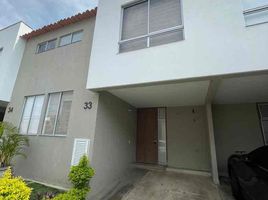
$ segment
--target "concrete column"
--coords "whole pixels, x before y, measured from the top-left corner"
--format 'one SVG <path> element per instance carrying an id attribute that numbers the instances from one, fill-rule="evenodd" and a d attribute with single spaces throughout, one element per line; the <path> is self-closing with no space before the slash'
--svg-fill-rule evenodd
<path id="1" fill-rule="evenodd" d="M 207 103 L 206 106 L 207 117 L 208 125 L 209 136 L 210 148 L 211 159 L 212 177 L 213 181 L 215 184 L 219 184 L 218 169 L 217 165 L 216 150 L 215 140 L 214 133 L 213 121 L 212 112 L 212 108 L 210 103 Z"/>

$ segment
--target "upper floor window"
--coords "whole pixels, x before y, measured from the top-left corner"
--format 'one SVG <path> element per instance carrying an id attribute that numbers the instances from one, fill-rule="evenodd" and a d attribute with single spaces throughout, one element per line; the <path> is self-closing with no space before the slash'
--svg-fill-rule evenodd
<path id="1" fill-rule="evenodd" d="M 71 33 L 67 35 L 65 35 L 61 37 L 60 38 L 59 46 L 63 46 L 73 43 L 77 42 L 82 40 L 83 32 L 84 31 L 76 31 L 78 32 Z"/>
<path id="2" fill-rule="evenodd" d="M 179 41 L 184 39 L 183 28 L 183 24 L 181 8 L 181 4 L 180 0 L 143 0 L 127 6 L 123 7 L 123 13 L 121 39 L 119 42 L 119 52 L 125 52 L 149 47 Z"/>
<path id="3" fill-rule="evenodd" d="M 55 48 L 56 47 L 56 43 L 57 39 L 52 39 L 54 40 L 51 40 L 38 44 L 37 53 L 41 53 Z"/>
<path id="4" fill-rule="evenodd" d="M 54 135 L 58 136 L 62 136 L 67 134 L 68 125 L 69 121 L 70 113 L 71 109 L 73 92 L 69 91 L 70 92 L 62 92 L 49 94 L 49 98 L 46 110 L 46 113 L 44 122 L 43 127 L 42 134 L 54 136 Z"/>
<path id="5" fill-rule="evenodd" d="M 245 19 L 246 26 L 248 26 L 265 23 L 268 22 L 268 0 L 243 0 L 244 12 L 243 12 Z"/>
<path id="6" fill-rule="evenodd" d="M 44 95 L 40 95 L 38 96 L 34 96 L 26 97 L 25 101 L 24 106 L 23 112 L 20 125 L 20 132 L 21 134 L 25 134 L 36 135 L 38 132 L 39 124 L 41 116 L 42 109 L 44 100 Z"/>

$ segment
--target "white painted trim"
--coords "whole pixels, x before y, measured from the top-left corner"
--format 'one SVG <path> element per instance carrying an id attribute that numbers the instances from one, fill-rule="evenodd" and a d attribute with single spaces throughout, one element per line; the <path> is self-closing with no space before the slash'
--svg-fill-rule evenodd
<path id="1" fill-rule="evenodd" d="M 186 174 L 197 175 L 211 177 L 211 174 L 212 173 L 203 171 L 191 170 L 184 169 L 170 168 L 169 167 L 165 169 L 167 170 L 165 171 L 172 172 Z"/>
<path id="2" fill-rule="evenodd" d="M 208 103 L 206 104 L 207 120 L 208 124 L 209 140 L 210 146 L 211 162 L 212 178 L 214 183 L 218 185 L 219 183 L 218 168 L 217 164 L 216 149 L 214 133 L 213 121 L 212 112 L 212 108 L 210 103 Z"/>
<path id="3" fill-rule="evenodd" d="M 244 15 L 247 15 L 259 12 L 266 11 L 268 10 L 268 5 L 263 5 L 265 6 L 260 6 L 258 7 L 245 10 L 243 12 Z"/>

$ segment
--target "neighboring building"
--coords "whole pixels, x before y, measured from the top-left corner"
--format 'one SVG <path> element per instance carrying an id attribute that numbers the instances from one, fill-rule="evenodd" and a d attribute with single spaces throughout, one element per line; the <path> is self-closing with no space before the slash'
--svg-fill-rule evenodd
<path id="1" fill-rule="evenodd" d="M 13 108 L 13 112 L 6 112 L 5 120 L 12 123 L 20 128 L 20 133 L 29 136 L 30 146 L 27 152 L 27 159 L 19 158 L 15 160 L 15 173 L 25 178 L 55 186 L 65 188 L 69 187 L 68 174 L 71 166 L 77 164 L 83 154 L 87 153 L 96 172 L 92 184 L 92 197 L 98 199 L 111 190 L 135 158 L 134 149 L 135 122 L 136 116 L 134 108 L 121 100 L 107 93 L 97 94 L 86 89 L 87 76 L 94 30 L 96 10 L 91 10 L 57 22 L 23 36 L 27 41 L 26 47 L 9 106 Z M 112 134 L 103 136 L 106 131 Z M 109 183 L 106 178 L 111 179 Z M 110 138 L 117 135 L 118 137 Z"/>
<path id="2" fill-rule="evenodd" d="M 33 30 L 29 26 L 22 22 L 17 23 L 9 26 L 1 30 L 0 31 L 0 88 L 0 121 L 2 121 L 4 116 L 5 110 L 11 97 L 12 92 L 16 79 L 19 68 L 25 47 L 26 41 L 19 36 L 21 36 Z"/>
<path id="3" fill-rule="evenodd" d="M 63 187 L 68 187 L 68 174 L 71 164 L 77 164 L 77 154 L 73 155 L 73 161 L 72 157 L 74 141 L 77 142 L 77 148 L 86 153 L 90 141 L 94 136 L 98 95 L 86 90 L 85 86 L 95 22 L 96 10 L 91 10 L 60 21 L 24 35 L 23 38 L 27 40 L 25 50 L 9 106 L 13 108 L 13 112 L 6 112 L 5 121 L 8 121 L 19 127 L 21 134 L 29 135 L 30 141 L 30 147 L 27 153 L 27 160 L 21 159 L 16 160 L 15 172 L 23 177 Z M 84 109 L 84 103 L 92 100 L 93 104 L 91 110 Z"/>
<path id="4" fill-rule="evenodd" d="M 254 1 L 248 0 L 239 1 L 227 0 L 212 1 L 208 0 L 199 1 L 187 0 L 145 0 L 141 1 L 123 0 L 100 0 L 99 4 L 88 76 L 87 89 L 97 92 L 109 92 L 138 109 L 138 125 L 136 151 L 136 162 L 158 164 L 177 169 L 198 171 L 212 173 L 214 182 L 218 184 L 218 170 L 220 175 L 227 175 L 227 158 L 236 151 L 250 151 L 257 147 L 268 143 L 268 123 L 267 119 L 268 107 L 268 75 L 268 36 L 268 0 L 263 0 Z"/>

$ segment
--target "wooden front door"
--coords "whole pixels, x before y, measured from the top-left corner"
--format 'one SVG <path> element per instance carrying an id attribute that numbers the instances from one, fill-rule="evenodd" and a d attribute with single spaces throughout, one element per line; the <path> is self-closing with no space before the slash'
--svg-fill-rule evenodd
<path id="1" fill-rule="evenodd" d="M 147 108 L 145 109 L 138 109 L 137 116 L 137 140 L 136 157 L 136 161 L 139 163 L 157 164 L 158 162 L 158 127 L 157 120 L 158 112 L 157 108 Z"/>

